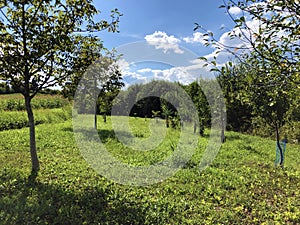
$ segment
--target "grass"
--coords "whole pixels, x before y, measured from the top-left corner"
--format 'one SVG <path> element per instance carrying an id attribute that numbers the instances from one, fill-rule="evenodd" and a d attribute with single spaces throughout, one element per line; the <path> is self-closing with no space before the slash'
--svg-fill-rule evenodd
<path id="1" fill-rule="evenodd" d="M 62 122 L 71 118 L 72 116 L 72 111 L 71 106 L 66 106 L 62 108 L 48 109 L 42 109 L 32 110 L 34 111 L 35 119 L 35 124 L 54 123 Z M 0 131 L 4 130 L 17 129 L 23 128 L 28 126 L 28 121 L 27 112 L 25 111 L 0 111 L 1 116 L 0 119 Z"/>
<path id="2" fill-rule="evenodd" d="M 69 105 L 69 101 L 61 96 L 57 95 L 42 94 L 38 94 L 32 99 L 31 104 L 33 109 L 49 109 L 60 108 Z M 26 110 L 24 97 L 20 94 L 0 94 L 0 111 L 22 111 Z"/>
<path id="3" fill-rule="evenodd" d="M 205 170 L 200 172 L 197 167 L 207 142 L 207 137 L 200 137 L 197 150 L 186 166 L 172 177 L 160 183 L 142 187 L 128 186 L 115 183 L 97 174 L 84 160 L 75 142 L 72 123 L 69 119 L 65 123 L 43 124 L 36 126 L 38 152 L 41 164 L 41 170 L 35 183 L 28 182 L 27 178 L 30 173 L 30 162 L 28 128 L 0 132 L 0 224 L 296 224 L 300 224 L 299 199 L 300 167 L 299 146 L 288 144 L 285 165 L 283 169 L 274 167 L 275 151 L 275 141 L 231 132 L 227 132 L 227 141 L 222 147 L 213 163 Z M 155 151 L 135 152 L 119 143 L 111 129 L 110 121 L 105 125 L 99 117 L 98 123 L 100 136 L 109 151 L 121 160 L 136 165 L 144 165 L 151 164 L 150 159 L 160 160 L 172 153 L 172 143 L 176 144 L 178 139 L 177 132 L 169 129 L 164 140 Z M 137 118 L 130 118 L 132 134 L 140 140 L 149 136 L 149 121 Z"/>

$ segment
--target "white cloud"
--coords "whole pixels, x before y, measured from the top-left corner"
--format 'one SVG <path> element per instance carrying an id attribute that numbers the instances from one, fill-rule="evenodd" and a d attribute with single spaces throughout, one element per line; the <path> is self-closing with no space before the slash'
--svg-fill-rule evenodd
<path id="1" fill-rule="evenodd" d="M 166 69 L 153 69 L 148 67 L 137 70 L 130 64 L 124 60 L 120 60 L 119 65 L 121 65 L 122 69 L 121 71 L 123 75 L 123 80 L 126 87 L 130 86 L 131 84 L 138 83 L 144 83 L 148 82 L 152 80 L 161 80 L 174 81 L 178 81 L 184 84 L 190 83 L 196 80 L 200 75 L 201 71 L 204 72 L 203 68 L 199 66 L 193 67 L 192 63 L 186 66 L 174 67 Z"/>
<path id="2" fill-rule="evenodd" d="M 242 13 L 242 10 L 238 7 L 232 7 L 229 9 L 229 13 L 233 15 L 238 15 Z"/>
<path id="3" fill-rule="evenodd" d="M 166 53 L 169 51 L 174 51 L 174 53 L 180 54 L 184 53 L 184 51 L 180 49 L 179 44 L 181 41 L 172 35 L 170 36 L 165 33 L 165 32 L 160 31 L 156 31 L 152 34 L 148 35 L 145 36 L 145 40 L 149 43 L 148 44 L 155 46 L 156 49 L 161 49 Z"/>
<path id="4" fill-rule="evenodd" d="M 144 68 L 137 71 L 139 73 L 147 73 L 152 72 L 152 69 L 150 68 Z"/>
<path id="5" fill-rule="evenodd" d="M 187 43 L 198 43 L 205 44 L 205 41 L 203 40 L 204 36 L 203 38 L 203 33 L 199 32 L 195 32 L 193 35 L 193 37 L 186 37 L 182 39 Z"/>
<path id="6" fill-rule="evenodd" d="M 129 69 L 129 64 L 126 60 L 122 59 L 119 59 L 116 63 L 120 70 L 121 71 L 123 72 Z"/>

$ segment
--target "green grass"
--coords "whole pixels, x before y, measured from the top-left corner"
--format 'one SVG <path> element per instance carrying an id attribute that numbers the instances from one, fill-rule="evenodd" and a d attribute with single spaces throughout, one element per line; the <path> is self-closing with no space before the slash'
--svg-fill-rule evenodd
<path id="1" fill-rule="evenodd" d="M 39 94 L 32 99 L 31 104 L 33 109 L 49 109 L 60 108 L 69 105 L 69 101 L 61 96 L 57 95 Z M 24 97 L 20 94 L 0 94 L 0 111 L 23 111 L 26 109 L 25 104 Z"/>
<path id="2" fill-rule="evenodd" d="M 136 187 L 117 184 L 99 175 L 86 163 L 75 143 L 71 120 L 63 123 L 45 124 L 36 126 L 38 152 L 41 164 L 41 170 L 35 183 L 28 182 L 27 178 L 30 173 L 30 162 L 28 128 L 0 132 L 0 224 L 296 224 L 300 224 L 299 199 L 300 167 L 299 146 L 288 144 L 287 148 L 285 165 L 283 169 L 274 167 L 275 151 L 275 142 L 271 140 L 229 132 L 227 134 L 227 142 L 223 145 L 214 161 L 206 170 L 199 172 L 197 165 L 200 161 L 207 142 L 207 137 L 199 139 L 197 151 L 185 168 L 181 170 L 172 177 L 160 183 L 144 187 Z M 169 129 L 163 142 L 156 150 L 136 153 L 120 144 L 111 130 L 110 122 L 103 124 L 99 116 L 99 134 L 109 151 L 121 160 L 137 165 L 144 164 L 151 164 L 150 159 L 155 159 L 155 154 L 160 160 L 172 153 L 172 143 L 177 143 L 178 133 L 174 130 Z M 130 118 L 131 130 L 135 136 L 141 139 L 149 136 L 148 122 L 143 119 Z"/>
<path id="3" fill-rule="evenodd" d="M 43 109 L 33 110 L 35 118 L 35 123 L 36 125 L 40 124 L 49 123 L 57 123 L 62 122 L 71 118 L 72 116 L 72 111 L 71 106 L 65 106 L 64 108 L 48 109 Z M 25 111 L 0 111 L 0 131 L 14 129 L 18 129 L 29 126 L 28 125 L 28 121 L 27 112 Z"/>
<path id="4" fill-rule="evenodd" d="M 69 101 L 58 95 L 39 94 L 34 97 L 31 102 L 35 117 L 35 124 L 52 123 L 62 122 L 66 120 L 71 118 L 72 114 L 71 112 L 72 110 Z M 5 130 L 15 129 L 19 129 L 28 126 L 28 120 L 23 96 L 20 94 L 2 94 L 0 97 L 0 131 Z"/>

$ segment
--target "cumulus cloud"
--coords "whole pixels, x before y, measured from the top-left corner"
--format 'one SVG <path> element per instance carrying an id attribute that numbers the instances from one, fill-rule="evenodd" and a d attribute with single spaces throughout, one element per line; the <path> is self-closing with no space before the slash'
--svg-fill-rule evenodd
<path id="1" fill-rule="evenodd" d="M 229 9 L 229 13 L 233 15 L 238 15 L 242 13 L 242 10 L 238 7 L 232 7 Z"/>
<path id="2" fill-rule="evenodd" d="M 174 68 L 159 70 L 152 70 L 154 80 L 155 79 L 161 79 L 171 81 L 179 81 L 184 84 L 186 84 L 195 80 L 195 77 L 193 77 L 186 71 L 184 67 L 172 67 Z"/>
<path id="3" fill-rule="evenodd" d="M 186 37 L 182 39 L 187 43 L 198 43 L 205 44 L 205 41 L 203 39 L 203 33 L 199 32 L 195 32 L 192 37 Z"/>
<path id="4" fill-rule="evenodd" d="M 147 43 L 153 46 L 155 46 L 156 49 L 162 49 L 164 53 L 167 53 L 169 51 L 173 51 L 174 53 L 181 54 L 185 52 L 181 49 L 180 50 L 179 43 L 182 41 L 172 35 L 170 36 L 165 33 L 165 32 L 160 31 L 156 31 L 152 34 L 148 35 L 145 36 L 145 41 L 146 39 Z"/>
<path id="5" fill-rule="evenodd" d="M 137 71 L 139 73 L 147 73 L 152 72 L 152 69 L 150 68 L 144 68 Z"/>
<path id="6" fill-rule="evenodd" d="M 166 69 L 156 69 L 148 67 L 136 70 L 134 66 L 124 60 L 120 61 L 120 65 L 124 65 L 122 67 L 123 80 L 125 84 L 125 88 L 135 83 L 146 83 L 152 80 L 165 80 L 173 82 L 174 81 L 178 81 L 184 84 L 188 84 L 196 80 L 203 73 L 203 69 L 201 65 L 196 65 L 196 63 L 190 62 L 187 66 L 182 66 L 174 67 Z"/>

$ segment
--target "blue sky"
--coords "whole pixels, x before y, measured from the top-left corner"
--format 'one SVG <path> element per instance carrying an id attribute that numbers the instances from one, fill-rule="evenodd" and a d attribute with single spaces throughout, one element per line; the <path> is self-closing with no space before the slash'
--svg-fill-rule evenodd
<path id="1" fill-rule="evenodd" d="M 221 0 L 189 0 L 185 1 L 181 0 L 149 0 L 145 1 L 137 0 L 103 0 L 99 1 L 95 1 L 95 5 L 102 11 L 102 15 L 108 17 L 110 9 L 118 8 L 123 14 L 120 21 L 120 33 L 117 34 L 102 32 L 98 35 L 103 39 L 106 46 L 110 48 L 135 41 L 143 40 L 145 36 L 153 33 L 156 31 L 161 31 L 165 32 L 169 35 L 173 35 L 177 38 L 192 36 L 193 34 L 194 23 L 196 22 L 208 29 L 213 31 L 217 35 L 223 32 L 219 29 L 223 25 L 232 27 L 232 23 L 227 15 L 225 14 L 224 9 L 219 9 L 219 6 L 224 2 Z M 202 48 L 199 51 L 199 46 L 189 45 L 186 46 L 199 53 L 210 51 L 206 48 Z"/>
<path id="2" fill-rule="evenodd" d="M 200 69 L 199 65 L 195 68 L 200 71 L 196 71 L 185 81 L 182 80 L 182 75 L 175 74 L 172 76 L 171 68 L 176 73 L 173 67 L 178 67 L 180 61 L 188 67 L 195 66 L 195 61 L 197 57 L 204 56 L 210 57 L 215 50 L 211 47 L 204 47 L 202 43 L 202 36 L 201 32 L 193 32 L 194 24 L 196 22 L 214 33 L 216 37 L 221 39 L 225 31 L 220 29 L 222 26 L 230 29 L 234 26 L 228 15 L 219 7 L 224 2 L 221 0 L 212 0 L 208 1 L 200 0 L 151 0 L 147 1 L 135 0 L 96 0 L 95 5 L 102 12 L 101 16 L 108 18 L 111 9 L 118 8 L 123 15 L 120 19 L 119 29 L 120 33 L 99 32 L 99 37 L 104 41 L 104 45 L 109 49 L 116 48 L 119 52 L 133 54 L 128 50 L 132 48 L 130 44 L 141 41 L 145 43 L 135 50 L 141 55 L 149 48 L 145 45 L 153 46 L 150 55 L 153 55 L 153 59 L 147 57 L 147 61 L 137 63 L 126 59 L 123 62 L 125 78 L 133 82 L 133 80 L 140 81 L 146 81 L 150 76 L 150 79 L 157 78 L 190 82 L 197 79 L 197 74 L 204 73 L 208 73 L 207 70 Z M 165 58 L 173 57 L 173 55 L 178 55 L 181 57 L 177 57 L 178 63 L 169 63 L 170 60 Z M 125 50 L 119 47 L 125 45 L 129 46 Z M 186 55 L 186 51 L 190 51 L 195 55 L 191 56 L 190 52 Z M 149 61 L 158 61 L 158 63 L 153 62 L 149 63 Z M 182 69 L 184 65 L 180 65 Z M 163 58 L 167 60 L 161 60 Z"/>

